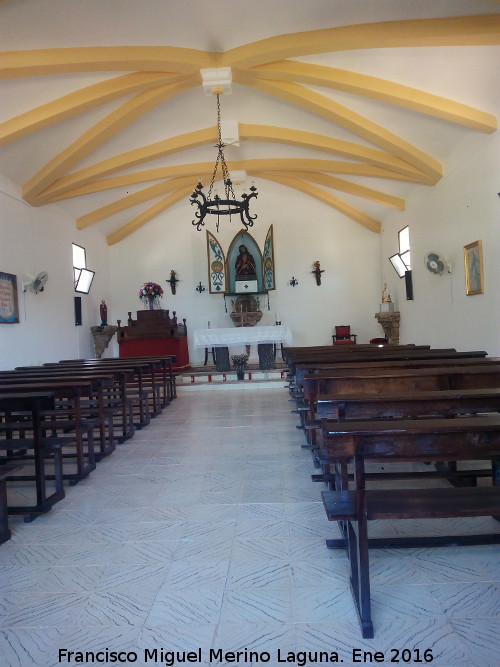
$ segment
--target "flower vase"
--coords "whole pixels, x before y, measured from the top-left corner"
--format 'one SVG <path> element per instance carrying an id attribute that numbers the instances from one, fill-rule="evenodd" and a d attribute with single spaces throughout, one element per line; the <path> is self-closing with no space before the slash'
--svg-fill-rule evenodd
<path id="1" fill-rule="evenodd" d="M 237 375 L 237 380 L 244 380 L 244 375 L 246 366 L 244 365 L 236 365 L 235 367 Z"/>
<path id="2" fill-rule="evenodd" d="M 154 310 L 154 303 L 155 297 L 153 296 L 149 296 L 147 297 L 148 301 L 148 306 L 149 310 Z"/>

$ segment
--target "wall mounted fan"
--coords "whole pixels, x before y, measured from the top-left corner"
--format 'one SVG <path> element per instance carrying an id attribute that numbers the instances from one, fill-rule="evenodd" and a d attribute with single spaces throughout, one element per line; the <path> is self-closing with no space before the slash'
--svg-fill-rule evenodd
<path id="1" fill-rule="evenodd" d="M 48 279 L 48 272 L 42 271 L 34 277 L 30 276 L 23 280 L 23 292 L 29 291 L 32 293 L 36 294 L 44 290 L 44 287 Z"/>
<path id="2" fill-rule="evenodd" d="M 430 251 L 425 254 L 424 263 L 428 271 L 436 275 L 441 275 L 446 272 L 451 273 L 450 265 L 446 258 L 438 252 L 434 251 Z"/>

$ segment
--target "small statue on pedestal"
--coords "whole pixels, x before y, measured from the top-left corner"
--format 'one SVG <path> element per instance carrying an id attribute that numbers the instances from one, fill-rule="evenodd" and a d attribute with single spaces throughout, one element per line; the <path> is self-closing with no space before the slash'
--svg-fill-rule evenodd
<path id="1" fill-rule="evenodd" d="M 382 303 L 392 303 L 392 301 L 390 295 L 388 294 L 387 283 L 384 283 L 384 288 L 382 292 Z"/>
<path id="2" fill-rule="evenodd" d="M 107 306 L 104 299 L 101 303 L 100 306 L 100 310 L 101 326 L 107 326 Z"/>

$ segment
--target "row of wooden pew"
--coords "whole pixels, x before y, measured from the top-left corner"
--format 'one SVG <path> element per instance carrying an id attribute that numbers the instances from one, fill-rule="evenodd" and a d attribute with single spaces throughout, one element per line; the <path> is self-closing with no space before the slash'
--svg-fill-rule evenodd
<path id="1" fill-rule="evenodd" d="M 316 466 L 321 472 L 312 476 L 313 481 L 325 484 L 322 499 L 328 519 L 338 522 L 342 538 L 327 541 L 328 548 L 345 548 L 350 562 L 350 583 L 363 637 L 374 637 L 370 603 L 369 548 L 378 548 L 500 543 L 500 531 L 480 535 L 428 536 L 405 538 L 374 538 L 369 535 L 370 521 L 384 519 L 421 519 L 478 516 L 491 516 L 500 520 L 500 359 L 489 357 L 482 351 L 458 352 L 453 349 L 439 350 L 424 346 L 372 346 L 334 348 L 287 348 L 285 352 L 289 371 L 289 389 L 305 438 L 303 448 L 310 449 Z M 439 485 L 413 483 L 417 479 L 439 480 Z M 397 469 L 387 473 L 388 463 L 398 463 Z M 390 489 L 383 487 L 387 479 L 393 482 Z M 415 473 L 415 462 L 423 463 Z"/>
<path id="2" fill-rule="evenodd" d="M 35 367 L 19 367 L 11 371 L 0 371 L 0 544 L 9 539 L 8 514 L 23 516 L 25 521 L 31 521 L 41 514 L 46 512 L 65 495 L 64 482 L 74 485 L 94 471 L 98 461 L 112 453 L 117 445 L 132 437 L 137 429 L 142 429 L 176 397 L 176 377 L 172 367 L 176 356 L 167 355 L 154 357 L 138 357 L 123 359 L 67 360 Z M 8 488 L 19 490 L 20 485 L 26 488 L 26 501 L 15 505 L 8 503 Z"/>

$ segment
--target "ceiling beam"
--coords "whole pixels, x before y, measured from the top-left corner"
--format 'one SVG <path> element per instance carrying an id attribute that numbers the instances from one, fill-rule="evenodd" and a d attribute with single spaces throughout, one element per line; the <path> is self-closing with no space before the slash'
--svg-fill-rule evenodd
<path id="1" fill-rule="evenodd" d="M 45 189 L 43 195 L 49 198 L 59 197 L 68 191 L 122 170 L 129 169 L 140 164 L 186 150 L 215 142 L 218 138 L 216 125 L 208 128 L 179 135 L 142 147 L 125 152 L 66 175 L 57 180 L 49 187 Z"/>
<path id="2" fill-rule="evenodd" d="M 180 188 L 188 187 L 194 190 L 193 180 L 191 176 L 184 176 L 186 177 L 175 178 L 164 181 L 124 197 L 122 197 L 106 205 L 77 218 L 76 223 L 77 229 L 82 230 L 104 219 L 122 211 L 155 198 L 168 192 L 176 190 Z"/>
<path id="3" fill-rule="evenodd" d="M 170 194 L 134 218 L 111 234 L 107 236 L 107 244 L 111 246 L 121 241 L 158 215 L 169 208 L 182 199 L 187 198 L 192 191 L 192 186 L 183 188 L 175 192 Z"/>
<path id="4" fill-rule="evenodd" d="M 176 82 L 182 79 L 184 75 L 166 73 L 166 74 L 136 72 L 131 74 L 120 76 L 85 87 L 23 113 L 0 124 L 0 146 L 5 145 L 22 137 L 59 122 L 119 98 L 170 83 Z"/>
<path id="5" fill-rule="evenodd" d="M 274 126 L 239 123 L 239 141 L 279 143 L 337 154 L 352 159 L 374 164 L 418 180 L 422 178 L 427 181 L 420 170 L 398 158 L 385 152 L 358 144 L 337 139 L 321 134 Z M 217 139 L 217 127 L 213 126 L 180 135 L 117 155 L 61 177 L 43 191 L 44 200 L 58 198 L 65 193 L 99 179 L 149 161 L 204 145 L 213 144 Z"/>
<path id="6" fill-rule="evenodd" d="M 144 91 L 124 103 L 93 126 L 51 160 L 23 186 L 23 198 L 34 206 L 44 202 L 43 197 L 38 200 L 38 195 L 71 167 L 76 164 L 98 147 L 131 123 L 162 102 L 196 85 L 196 77 L 191 77 L 179 82 Z"/>
<path id="7" fill-rule="evenodd" d="M 378 233 L 381 231 L 381 223 L 329 193 L 306 182 L 293 177 L 280 176 L 270 173 L 269 174 L 261 173 L 261 177 L 300 191 L 334 208 L 371 231 Z"/>
<path id="8" fill-rule="evenodd" d="M 489 133 L 496 131 L 498 124 L 495 116 L 464 104 L 414 88 L 379 78 L 341 69 L 293 61 L 280 61 L 259 66 L 251 70 L 253 76 L 260 79 L 300 83 L 330 88 L 374 99 L 465 126 L 478 131 Z"/>
<path id="9" fill-rule="evenodd" d="M 292 83 L 257 80 L 250 74 L 239 72 L 234 76 L 236 81 L 303 108 L 332 122 L 358 135 L 407 162 L 415 166 L 437 182 L 443 176 L 443 168 L 435 159 L 381 126 L 358 114 L 332 100 L 301 85 Z"/>
<path id="10" fill-rule="evenodd" d="M 293 171 L 293 177 L 306 181 L 311 181 L 324 186 L 350 194 L 369 200 L 381 205 L 390 207 L 400 211 L 405 210 L 405 200 L 401 198 L 397 197 L 341 179 L 322 173 Z M 278 176 L 284 176 L 288 177 L 290 173 L 276 171 L 271 174 Z"/>
<path id="11" fill-rule="evenodd" d="M 180 47 L 158 46 L 93 46 L 91 47 L 79 47 L 13 51 L 0 53 L 0 78 L 15 78 L 76 72 L 123 71 L 175 72 L 189 74 L 202 68 L 218 67 L 219 54 Z"/>
<path id="12" fill-rule="evenodd" d="M 330 160 L 298 158 L 259 158 L 227 162 L 229 171 L 251 171 L 257 175 L 262 171 L 311 171 L 344 174 L 357 176 L 378 178 L 430 185 L 433 181 L 414 178 L 370 164 Z M 94 181 L 68 191 L 63 194 L 49 197 L 44 191 L 37 200 L 43 199 L 43 203 L 50 203 L 61 200 L 128 186 L 139 183 L 175 177 L 190 176 L 194 179 L 199 179 L 200 175 L 213 173 L 214 162 L 181 164 L 165 167 L 160 167 L 133 173 L 129 173 Z"/>
<path id="13" fill-rule="evenodd" d="M 219 67 L 250 68 L 274 61 L 321 53 L 387 48 L 445 46 L 488 46 L 500 44 L 500 14 L 482 15 L 380 22 L 343 26 L 276 36 L 250 43 L 227 51 L 221 55 Z"/>

